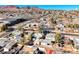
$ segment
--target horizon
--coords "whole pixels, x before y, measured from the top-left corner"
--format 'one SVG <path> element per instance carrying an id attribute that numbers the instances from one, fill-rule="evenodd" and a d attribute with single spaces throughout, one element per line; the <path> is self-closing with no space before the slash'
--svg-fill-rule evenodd
<path id="1" fill-rule="evenodd" d="M 35 7 L 47 10 L 54 10 L 52 9 L 57 10 L 79 10 L 79 5 L 0 5 L 1 6 L 13 6 L 22 7 L 20 8 L 24 7 L 23 8 L 28 6 L 33 7 Z"/>

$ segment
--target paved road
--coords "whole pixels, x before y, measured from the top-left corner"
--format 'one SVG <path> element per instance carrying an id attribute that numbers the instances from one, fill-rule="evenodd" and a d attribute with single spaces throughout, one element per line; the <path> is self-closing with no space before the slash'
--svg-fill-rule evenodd
<path id="1" fill-rule="evenodd" d="M 60 32 L 61 34 L 66 35 L 77 36 L 79 36 L 79 33 L 70 33 L 64 32 Z M 51 31 L 51 33 L 56 33 L 58 31 Z"/>

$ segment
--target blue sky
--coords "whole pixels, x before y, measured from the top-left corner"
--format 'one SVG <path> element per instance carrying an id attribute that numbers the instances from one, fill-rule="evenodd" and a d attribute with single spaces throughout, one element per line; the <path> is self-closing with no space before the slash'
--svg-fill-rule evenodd
<path id="1" fill-rule="evenodd" d="M 70 10 L 79 9 L 79 5 L 29 5 L 27 6 L 32 6 L 44 9 L 49 9 L 62 10 Z M 17 6 L 24 7 L 28 5 L 26 5 L 19 5 Z"/>
<path id="2" fill-rule="evenodd" d="M 36 7 L 48 10 L 49 9 L 62 10 L 70 10 L 79 9 L 79 5 L 17 5 L 15 6 L 26 7 L 27 6 Z"/>

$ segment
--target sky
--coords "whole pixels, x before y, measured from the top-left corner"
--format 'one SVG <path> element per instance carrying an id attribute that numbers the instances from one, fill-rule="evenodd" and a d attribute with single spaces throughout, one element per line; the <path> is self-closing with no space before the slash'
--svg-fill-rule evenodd
<path id="1" fill-rule="evenodd" d="M 15 6 L 24 7 L 28 6 L 35 7 L 36 7 L 48 10 L 49 9 L 53 10 L 51 9 L 60 10 L 74 10 L 79 9 L 79 5 L 17 5 Z"/>
<path id="2" fill-rule="evenodd" d="M 32 6 L 44 9 L 48 10 L 49 9 L 62 10 L 74 10 L 79 9 L 79 5 L 29 5 L 28 6 Z M 17 6 L 24 7 L 28 5 L 17 5 Z"/>

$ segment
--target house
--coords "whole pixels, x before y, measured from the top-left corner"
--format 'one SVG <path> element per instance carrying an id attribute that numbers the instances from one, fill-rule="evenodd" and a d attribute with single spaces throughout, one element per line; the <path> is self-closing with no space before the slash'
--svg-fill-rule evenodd
<path id="1" fill-rule="evenodd" d="M 12 47 L 12 46 L 16 44 L 16 41 L 10 41 L 9 44 L 8 42 L 4 48 L 4 52 L 8 52 Z"/>
<path id="2" fill-rule="evenodd" d="M 46 40 L 55 41 L 55 34 L 52 33 L 48 33 L 46 36 Z"/>
<path id="3" fill-rule="evenodd" d="M 16 30 L 12 32 L 13 37 L 16 41 L 20 41 L 22 38 L 22 36 L 23 32 L 21 31 Z"/>
<path id="4" fill-rule="evenodd" d="M 46 39 L 42 41 L 41 40 L 41 45 L 47 45 L 51 44 L 50 40 L 46 40 Z"/>
<path id="5" fill-rule="evenodd" d="M 56 36 L 52 33 L 48 33 L 45 38 L 45 40 L 44 38 L 41 42 L 41 45 L 45 45 L 51 47 L 51 42 L 54 41 L 55 41 L 55 37 L 53 36 Z"/>
<path id="6" fill-rule="evenodd" d="M 24 29 L 24 33 L 28 35 L 32 34 L 34 31 L 35 30 L 31 29 L 27 28 L 29 29 Z"/>
<path id="7" fill-rule="evenodd" d="M 33 34 L 32 37 L 34 38 L 32 38 L 34 41 L 34 45 L 39 44 L 42 36 L 43 36 L 43 33 L 42 33 L 37 32 Z"/>
<path id="8" fill-rule="evenodd" d="M 40 47 L 38 48 L 32 53 L 37 54 L 45 54 L 45 49 Z"/>
<path id="9" fill-rule="evenodd" d="M 0 47 L 2 47 L 4 52 L 10 51 L 8 50 L 11 49 L 14 44 L 15 46 L 16 42 L 17 41 L 11 40 L 8 38 L 0 38 Z"/>
<path id="10" fill-rule="evenodd" d="M 65 39 L 67 40 L 68 39 L 72 41 L 73 41 L 75 47 L 79 47 L 79 36 L 71 36 L 65 35 Z"/>
<path id="11" fill-rule="evenodd" d="M 39 45 L 40 39 L 35 39 L 34 44 L 35 45 Z"/>
<path id="12" fill-rule="evenodd" d="M 45 46 L 51 48 L 52 48 L 52 45 L 50 40 L 47 40 L 45 39 L 41 41 L 41 46 Z"/>
<path id="13" fill-rule="evenodd" d="M 74 41 L 73 39 L 75 47 L 78 47 L 79 49 L 79 38 L 75 38 Z"/>
<path id="14" fill-rule="evenodd" d="M 64 28 L 64 25 L 62 24 L 58 24 L 57 27 L 61 30 L 65 29 Z"/>
<path id="15" fill-rule="evenodd" d="M 40 21 L 41 22 L 45 24 L 47 23 L 47 19 L 45 18 L 41 18 Z"/>
<path id="16" fill-rule="evenodd" d="M 30 29 L 37 30 L 39 27 L 39 23 L 34 21 L 30 21 L 32 22 L 28 22 L 25 26 L 22 27 L 25 29 L 32 28 Z"/>
<path id="17" fill-rule="evenodd" d="M 32 38 L 32 35 L 34 30 L 32 29 L 24 29 L 24 33 L 22 34 L 24 34 L 24 38 L 27 40 Z"/>
<path id="18" fill-rule="evenodd" d="M 33 34 L 33 37 L 35 37 L 35 39 L 40 39 L 43 35 L 43 33 L 41 33 L 37 32 Z"/>
<path id="19" fill-rule="evenodd" d="M 5 47 L 5 46 L 9 41 L 9 39 L 7 38 L 0 38 L 0 47 Z"/>

